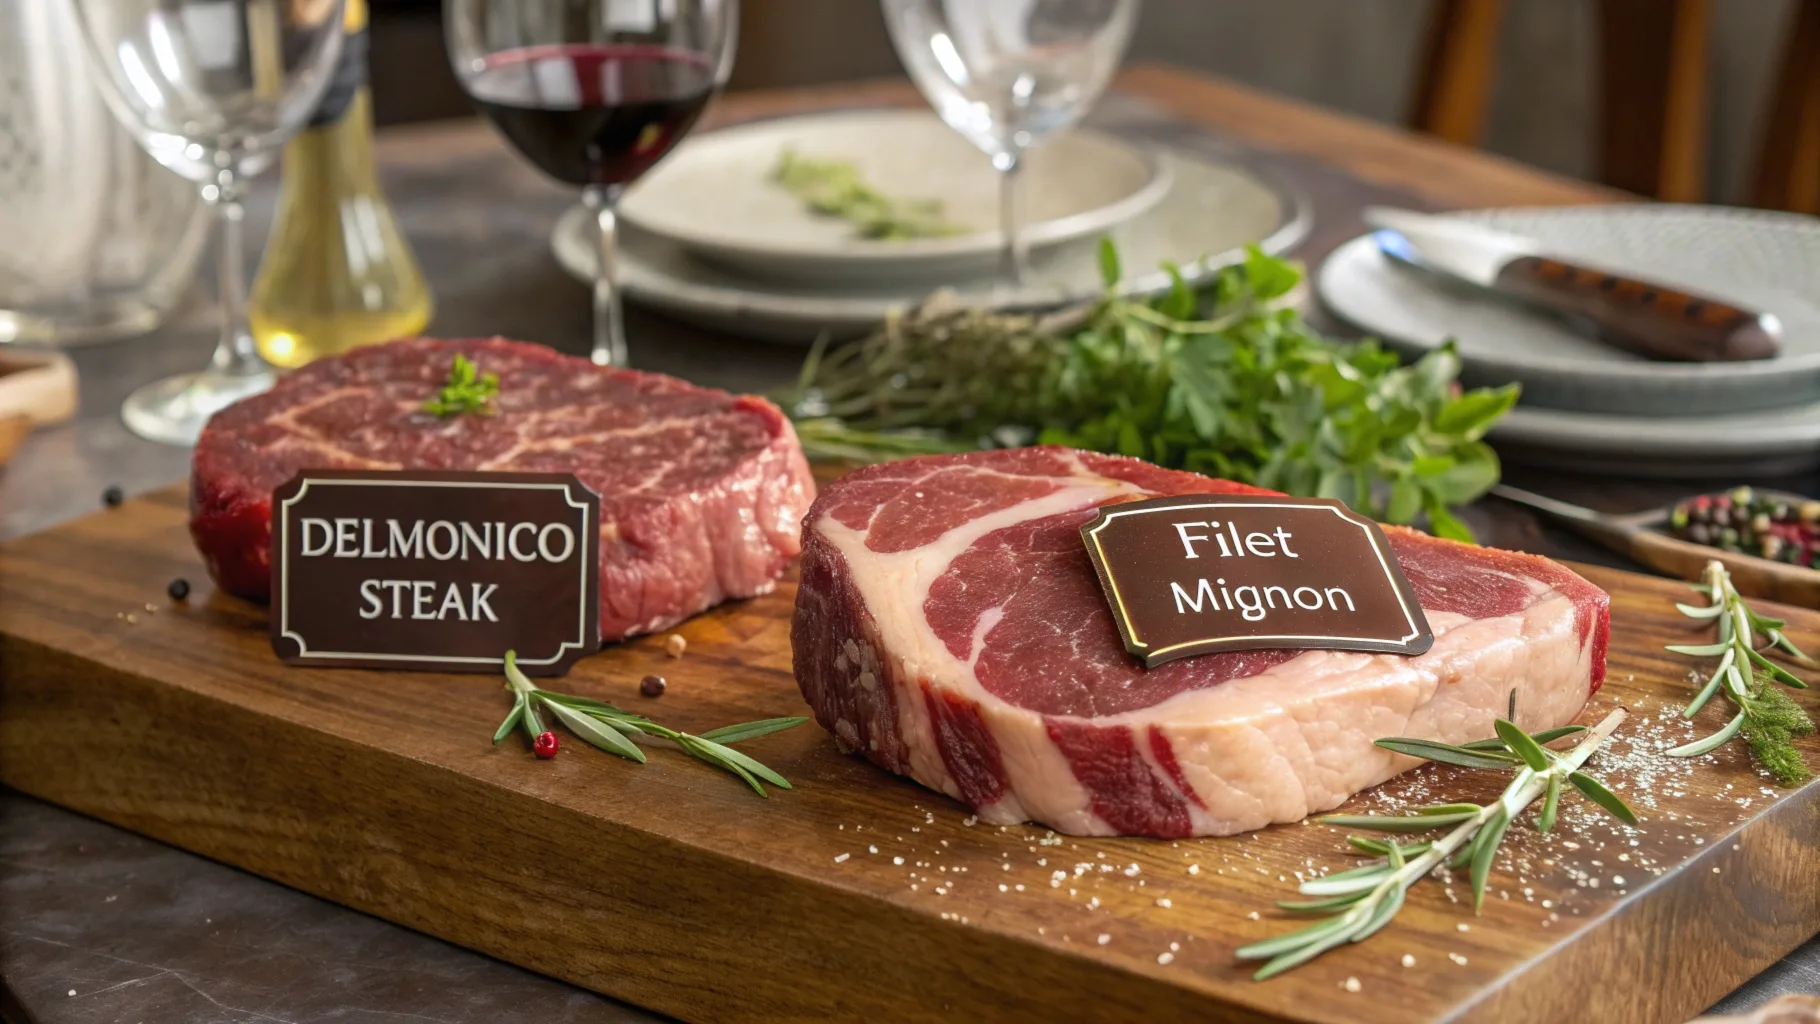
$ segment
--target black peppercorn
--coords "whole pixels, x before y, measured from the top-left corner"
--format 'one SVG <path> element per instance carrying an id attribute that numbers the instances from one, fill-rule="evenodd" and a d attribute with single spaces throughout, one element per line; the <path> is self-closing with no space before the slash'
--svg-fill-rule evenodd
<path id="1" fill-rule="evenodd" d="M 174 601 L 181 601 L 186 600 L 190 592 L 190 584 L 185 578 L 176 578 L 171 581 L 167 588 L 167 594 Z"/>
<path id="2" fill-rule="evenodd" d="M 642 696 L 649 698 L 655 698 L 660 696 L 665 692 L 666 682 L 663 677 L 656 675 L 647 675 L 641 680 L 639 691 Z"/>
<path id="3" fill-rule="evenodd" d="M 125 495 L 123 489 L 118 485 L 110 485 L 103 492 L 101 497 L 105 506 L 109 508 L 117 508 L 125 501 Z"/>

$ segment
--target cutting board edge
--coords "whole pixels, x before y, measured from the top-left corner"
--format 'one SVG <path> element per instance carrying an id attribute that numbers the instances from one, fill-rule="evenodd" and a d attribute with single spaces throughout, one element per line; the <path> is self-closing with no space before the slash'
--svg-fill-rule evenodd
<path id="1" fill-rule="evenodd" d="M 815 1015 L 844 1019 L 866 1003 L 885 1019 L 904 1019 L 906 993 L 920 997 L 916 1019 L 945 1020 L 973 1005 L 981 1014 L 1002 1013 L 1019 996 L 994 989 L 989 978 L 926 971 L 895 985 L 894 963 L 956 963 L 954 942 L 981 946 L 975 964 L 1001 963 L 1006 943 L 1017 942 L 1019 973 L 1050 976 L 1041 1013 L 1045 1020 L 1103 1020 L 1110 1001 L 1138 1012 L 1220 1013 L 1225 1021 L 1288 1024 L 1309 1019 L 1228 1001 L 1196 984 L 1197 975 L 1154 976 L 1008 934 L 950 926 L 934 914 L 840 886 L 826 886 L 615 822 L 607 823 L 648 847 L 620 840 L 610 848 L 642 866 L 679 857 L 712 857 L 716 876 L 745 874 L 782 887 L 757 905 L 741 905 L 740 916 L 753 919 L 746 929 L 716 918 L 725 931 L 773 939 L 752 944 L 780 950 L 799 944 L 805 933 L 777 914 L 768 933 L 762 922 L 771 910 L 799 913 L 821 900 L 838 903 L 826 916 L 861 922 L 868 911 L 871 942 L 823 942 L 792 954 L 844 980 L 836 1000 L 792 1003 L 770 1012 L 739 1013 L 706 982 L 726 979 L 725 968 L 714 956 L 700 960 L 699 985 L 671 972 L 652 980 L 625 973 L 637 955 L 577 952 L 579 919 L 549 930 L 546 947 L 525 946 L 523 935 L 475 934 L 500 907 L 520 908 L 526 898 L 555 909 L 575 890 L 549 884 L 502 901 L 484 915 L 472 900 L 448 914 L 450 903 L 400 885 L 369 892 L 357 875 L 398 869 L 387 854 L 345 849 L 370 817 L 351 816 L 342 828 L 329 818 L 314 818 L 318 831 L 285 834 L 287 842 L 316 851 L 320 865 L 300 867 L 283 852 L 262 851 L 246 843 L 245 820 L 208 822 L 208 813 L 288 806 L 293 800 L 286 781 L 310 778 L 312 772 L 254 768 L 255 751 L 226 751 L 176 764 L 158 754 L 178 745 L 197 749 L 255 729 L 314 732 L 311 728 L 186 689 L 144 694 L 148 720 L 160 699 L 195 703 L 202 712 L 183 733 L 160 729 L 160 748 L 135 749 L 132 729 L 106 708 L 83 703 L 99 692 L 116 713 L 125 691 L 146 681 L 70 653 L 0 634 L 0 678 L 27 644 L 33 657 L 68 661 L 56 677 L 0 690 L 0 784 L 305 892 L 628 1002 L 685 1019 L 773 1021 Z M 374 756 L 429 773 L 415 784 L 463 786 L 505 815 L 596 830 L 601 821 L 551 801 L 523 801 L 523 795 L 495 786 L 472 787 L 473 779 L 445 767 L 328 736 L 344 753 L 343 772 Z M 616 890 L 592 890 L 613 905 L 593 904 L 578 913 L 591 920 L 631 921 L 654 932 L 648 948 L 659 949 L 668 935 L 688 928 L 673 919 L 690 916 L 685 901 L 672 900 L 660 909 Z M 89 761 L 82 772 L 67 772 L 69 734 L 112 745 L 115 756 L 100 776 Z M 421 840 L 411 849 L 447 852 L 463 845 L 459 832 L 428 843 L 438 812 L 422 820 L 392 819 L 401 832 Z M 135 811 L 125 795 L 167 785 L 177 798 L 169 814 Z M 516 829 L 473 846 L 499 858 Z M 183 770 L 183 765 L 237 763 L 211 774 Z M 835 968 L 855 948 L 869 950 L 866 962 Z M 816 971 L 800 974 L 800 992 L 828 979 Z M 78 671 L 89 683 L 87 695 L 64 684 Z M 753 1009 L 752 992 L 742 989 L 737 1006 Z M 851 986 L 858 978 L 869 981 L 872 993 Z"/>

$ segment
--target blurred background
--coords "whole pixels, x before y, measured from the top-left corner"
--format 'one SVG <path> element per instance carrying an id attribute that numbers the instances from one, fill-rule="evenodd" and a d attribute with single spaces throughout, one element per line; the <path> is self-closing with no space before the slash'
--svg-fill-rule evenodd
<path id="1" fill-rule="evenodd" d="M 1159 62 L 1215 73 L 1261 89 L 1379 121 L 1410 125 L 1542 168 L 1665 199 L 1744 204 L 1820 212 L 1820 167 L 1792 200 L 1786 184 L 1757 182 L 1778 154 L 1765 154 L 1762 142 L 1777 111 L 1776 93 L 1800 87 L 1780 80 L 1787 53 L 1820 53 L 1820 4 L 1796 0 L 1274 0 L 1146 0 L 1126 63 Z M 744 9 L 732 90 L 795 86 L 902 75 L 877 4 L 847 0 L 758 0 Z M 373 81 L 376 118 L 381 125 L 470 115 L 472 108 L 450 73 L 444 51 L 439 0 L 373 0 Z"/>

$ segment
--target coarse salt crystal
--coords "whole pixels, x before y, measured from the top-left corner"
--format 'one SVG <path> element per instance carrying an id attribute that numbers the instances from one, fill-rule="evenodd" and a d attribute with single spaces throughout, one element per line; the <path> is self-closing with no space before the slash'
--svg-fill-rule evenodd
<path id="1" fill-rule="evenodd" d="M 1193 875 L 1198 875 L 1201 867 L 1197 864 L 1189 865 L 1188 874 Z"/>
<path id="2" fill-rule="evenodd" d="M 868 850 L 870 854 L 876 855 L 879 851 L 877 845 L 869 845 Z"/>
<path id="3" fill-rule="evenodd" d="M 687 639 L 680 634 L 672 633 L 667 638 L 665 642 L 665 653 L 672 658 L 681 658 L 687 649 Z"/>
<path id="4" fill-rule="evenodd" d="M 850 855 L 849 853 L 843 853 L 836 856 L 833 859 L 835 863 L 842 863 L 849 859 Z"/>
<path id="5" fill-rule="evenodd" d="M 1352 993 L 1357 993 L 1361 991 L 1362 985 L 1357 977 L 1348 977 L 1342 985 L 1345 991 Z"/>
<path id="6" fill-rule="evenodd" d="M 1456 930 L 1460 932 L 1468 932 L 1470 929 L 1468 924 L 1462 922 L 1457 924 L 1456 925 Z"/>
<path id="7" fill-rule="evenodd" d="M 1406 968 L 1410 968 L 1415 966 L 1416 960 L 1414 956 L 1409 954 L 1404 954 L 1401 959 L 1402 966 Z"/>
<path id="8" fill-rule="evenodd" d="M 1110 934 L 1102 933 L 1097 938 L 1097 943 L 1102 946 L 1108 945 L 1111 940 Z"/>
<path id="9" fill-rule="evenodd" d="M 1172 901 L 1168 898 L 1158 898 L 1155 902 L 1156 905 L 1161 908 L 1168 909 L 1172 907 Z"/>

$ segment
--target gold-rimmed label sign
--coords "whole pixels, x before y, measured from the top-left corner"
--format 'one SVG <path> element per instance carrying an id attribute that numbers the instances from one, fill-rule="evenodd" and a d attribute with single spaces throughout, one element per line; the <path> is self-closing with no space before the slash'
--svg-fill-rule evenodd
<path id="1" fill-rule="evenodd" d="M 1224 651 L 1272 648 L 1306 648 L 1420 654 L 1433 644 L 1433 633 L 1379 525 L 1333 500 L 1263 495 L 1181 495 L 1104 506 L 1080 532 L 1126 648 L 1150 668 L 1181 657 Z"/>
<path id="2" fill-rule="evenodd" d="M 331 470 L 303 470 L 274 493 L 271 544 L 271 641 L 281 660 L 300 665 L 498 673 L 506 650 L 516 650 L 518 664 L 530 675 L 562 675 L 574 661 L 599 650 L 599 498 L 571 473 Z"/>

